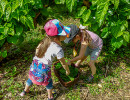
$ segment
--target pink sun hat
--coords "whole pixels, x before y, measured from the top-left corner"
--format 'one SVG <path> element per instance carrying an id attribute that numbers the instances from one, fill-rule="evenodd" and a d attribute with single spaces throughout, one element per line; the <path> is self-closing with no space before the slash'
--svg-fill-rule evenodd
<path id="1" fill-rule="evenodd" d="M 45 24 L 44 28 L 47 34 L 47 35 L 52 36 L 60 35 L 63 36 L 67 36 L 68 38 L 71 28 L 69 27 L 63 26 L 61 22 L 59 20 L 55 19 L 51 20 L 50 20 Z"/>

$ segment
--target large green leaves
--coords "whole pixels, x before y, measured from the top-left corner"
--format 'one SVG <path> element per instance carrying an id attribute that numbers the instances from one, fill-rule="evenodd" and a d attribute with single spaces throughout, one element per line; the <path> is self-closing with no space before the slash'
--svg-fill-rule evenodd
<path id="1" fill-rule="evenodd" d="M 99 0 L 92 0 L 92 4 L 93 6 L 97 5 L 97 4 Z"/>
<path id="2" fill-rule="evenodd" d="M 99 24 L 99 26 L 101 26 L 104 20 L 104 18 L 107 12 L 109 4 L 109 0 L 107 0 L 107 1 L 102 3 L 102 2 L 97 6 L 96 17 L 97 20 Z"/>
<path id="3" fill-rule="evenodd" d="M 128 29 L 128 22 L 126 21 L 122 21 L 122 23 L 119 19 L 118 21 L 115 25 L 111 27 L 111 31 L 113 35 L 115 38 L 120 37 L 123 33 L 123 32 L 127 27 Z"/>
<path id="4" fill-rule="evenodd" d="M 91 10 L 87 10 L 83 13 L 82 18 L 85 23 L 89 18 L 91 14 Z"/>
<path id="5" fill-rule="evenodd" d="M 7 39 L 8 43 L 11 43 L 16 44 L 18 40 L 17 36 L 8 36 Z"/>
<path id="6" fill-rule="evenodd" d="M 81 7 L 77 13 L 78 16 L 80 16 L 85 12 L 83 11 L 87 10 L 87 7 L 86 6 L 82 6 L 82 9 Z"/>
<path id="7" fill-rule="evenodd" d="M 18 8 L 20 4 L 20 0 L 13 0 L 12 5 L 12 12 L 13 12 Z"/>
<path id="8" fill-rule="evenodd" d="M 23 27 L 19 25 L 17 25 L 16 30 L 16 35 L 19 36 L 21 35 L 23 31 Z"/>
<path id="9" fill-rule="evenodd" d="M 128 31 L 124 31 L 123 37 L 129 44 L 129 37 L 130 39 L 129 32 Z"/>
<path id="10" fill-rule="evenodd" d="M 109 34 L 108 27 L 104 27 L 106 28 L 103 28 L 103 30 L 101 34 L 102 39 L 103 38 L 107 38 Z"/>
<path id="11" fill-rule="evenodd" d="M 77 5 L 77 0 L 66 0 L 66 5 L 70 12 L 72 12 L 72 9 L 75 8 L 73 7 Z"/>
<path id="12" fill-rule="evenodd" d="M 27 15 L 26 19 L 26 23 L 29 28 L 34 29 L 34 25 L 32 17 L 29 15 Z"/>
<path id="13" fill-rule="evenodd" d="M 0 4 L 2 8 L 3 14 L 5 11 L 5 9 L 8 2 L 6 1 L 8 0 L 0 0 Z"/>
<path id="14" fill-rule="evenodd" d="M 123 38 L 122 37 L 118 37 L 117 39 L 113 37 L 111 41 L 112 46 L 116 48 L 120 48 L 122 46 L 123 42 Z"/>
<path id="15" fill-rule="evenodd" d="M 9 3 L 8 6 L 6 10 L 6 16 L 7 22 L 11 13 L 11 7 Z"/>
<path id="16" fill-rule="evenodd" d="M 21 15 L 20 20 L 24 25 L 26 21 L 26 16 L 22 16 Z"/>

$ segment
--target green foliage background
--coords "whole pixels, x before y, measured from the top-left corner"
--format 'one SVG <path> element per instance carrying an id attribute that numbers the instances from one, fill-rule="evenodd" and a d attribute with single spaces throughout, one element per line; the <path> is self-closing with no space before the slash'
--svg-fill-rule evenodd
<path id="1" fill-rule="evenodd" d="M 102 38 L 104 42 L 104 46 L 112 52 L 116 50 L 117 49 L 121 48 L 122 45 L 127 46 L 129 42 L 129 33 L 128 22 L 130 18 L 130 8 L 129 4 L 130 4 L 129 0 L 89 0 L 90 6 L 91 7 L 83 5 L 83 0 L 0 0 L 0 48 L 3 48 L 4 43 L 8 42 L 9 43 L 17 44 L 22 42 L 24 39 L 24 33 L 31 29 L 34 29 L 34 22 L 33 22 L 36 15 L 36 14 L 40 12 L 45 21 L 48 17 L 62 19 L 61 15 L 59 15 L 58 11 L 62 11 L 60 12 L 66 14 L 72 14 L 73 12 L 73 18 L 76 19 L 80 19 L 80 23 L 83 25 L 88 26 L 88 29 L 96 33 Z M 0 54 L 0 56 L 6 57 L 7 56 L 7 52 L 6 50 L 2 51 L 1 49 Z M 60 6 L 60 9 L 54 9 L 51 7 L 56 5 L 57 7 Z"/>

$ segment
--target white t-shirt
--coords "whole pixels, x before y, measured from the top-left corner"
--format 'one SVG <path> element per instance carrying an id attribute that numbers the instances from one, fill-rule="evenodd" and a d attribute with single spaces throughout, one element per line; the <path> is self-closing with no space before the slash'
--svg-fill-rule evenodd
<path id="1" fill-rule="evenodd" d="M 32 59 L 36 59 L 39 60 L 40 62 L 44 62 L 43 63 L 48 65 L 52 65 L 52 61 L 53 62 L 55 58 L 60 59 L 64 57 L 64 52 L 61 46 L 54 42 L 51 42 L 51 43 L 46 52 L 45 53 L 44 57 L 43 58 L 39 58 L 36 56 Z"/>

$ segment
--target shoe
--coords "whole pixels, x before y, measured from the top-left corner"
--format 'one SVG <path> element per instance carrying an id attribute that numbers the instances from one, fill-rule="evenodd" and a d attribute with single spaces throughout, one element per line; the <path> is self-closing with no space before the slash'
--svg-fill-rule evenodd
<path id="1" fill-rule="evenodd" d="M 31 93 L 29 92 L 24 91 L 20 93 L 20 97 L 21 95 L 22 97 L 28 93 Z"/>
<path id="2" fill-rule="evenodd" d="M 92 81 L 94 78 L 94 76 L 92 75 L 88 77 L 87 82 L 92 82 Z"/>

